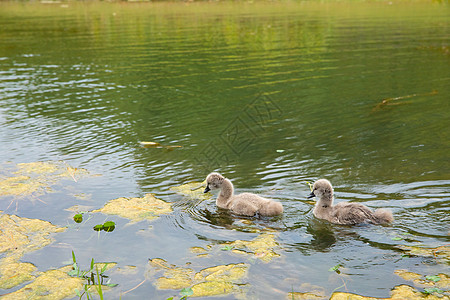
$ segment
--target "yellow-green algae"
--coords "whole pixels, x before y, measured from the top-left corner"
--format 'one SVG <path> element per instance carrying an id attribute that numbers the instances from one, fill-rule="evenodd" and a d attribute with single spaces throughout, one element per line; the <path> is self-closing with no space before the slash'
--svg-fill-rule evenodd
<path id="1" fill-rule="evenodd" d="M 168 263 L 164 260 L 159 258 L 155 258 L 148 261 L 153 272 L 163 272 L 163 276 L 158 277 L 155 284 L 158 289 L 179 289 L 191 287 L 194 293 L 189 297 L 204 297 L 218 295 L 226 295 L 240 290 L 238 286 L 247 275 L 248 265 L 241 263 L 215 266 L 204 269 L 196 273 L 193 269 L 180 267 Z"/>
<path id="2" fill-rule="evenodd" d="M 313 293 L 305 292 L 306 293 L 298 292 L 291 292 L 287 294 L 287 299 L 296 300 L 306 300 L 313 299 L 311 300 L 318 299 L 326 299 L 328 298 L 320 295 L 317 295 Z"/>
<path id="3" fill-rule="evenodd" d="M 0 261 L 0 288 L 8 289 L 27 281 L 31 280 L 35 277 L 32 273 L 36 272 L 36 267 L 29 263 L 23 263 L 18 260 L 24 255 L 22 254 L 40 249 L 53 242 L 50 234 L 63 231 L 67 228 L 62 228 L 54 225 L 49 222 L 37 219 L 21 218 L 17 216 L 1 213 L 0 218 L 0 253 L 6 254 Z"/>
<path id="4" fill-rule="evenodd" d="M 33 282 L 14 292 L 4 295 L 1 300 L 35 299 L 44 299 L 48 300 L 57 299 L 61 299 L 75 295 L 75 289 L 82 290 L 84 279 L 70 276 L 66 273 L 70 270 L 70 266 L 55 270 L 50 270 L 40 273 Z"/>
<path id="5" fill-rule="evenodd" d="M 238 254 L 249 254 L 265 262 L 270 262 L 273 258 L 281 256 L 275 252 L 274 249 L 280 246 L 275 240 L 275 235 L 268 233 L 262 233 L 254 239 L 250 241 L 238 240 L 232 242 L 221 244 L 221 246 L 228 246 L 233 247 L 232 252 Z"/>
<path id="6" fill-rule="evenodd" d="M 94 212 L 101 212 L 105 214 L 113 215 L 117 215 L 131 220 L 132 223 L 137 222 L 145 220 L 153 220 L 157 218 L 163 214 L 168 214 L 172 212 L 171 204 L 159 199 L 155 198 L 153 194 L 147 194 L 141 198 L 127 198 L 123 197 L 111 200 L 106 203 L 103 208 L 96 210 L 91 211 Z"/>
<path id="7" fill-rule="evenodd" d="M 29 263 L 23 263 L 18 261 L 16 256 L 8 256 L 1 259 L 0 262 L 0 289 L 9 289 L 14 287 L 24 282 L 29 281 L 35 278 L 33 274 L 37 269 L 33 264 Z"/>
<path id="8" fill-rule="evenodd" d="M 53 240 L 50 236 L 51 233 L 61 232 L 65 230 L 65 227 L 62 228 L 54 225 L 49 222 L 38 219 L 21 218 L 15 215 L 3 214 L 0 215 L 0 253 L 7 252 L 7 255 L 16 254 L 20 256 L 24 253 L 39 249 L 51 243 Z"/>
<path id="9" fill-rule="evenodd" d="M 169 189 L 177 193 L 188 197 L 194 199 L 204 200 L 208 200 L 212 198 L 212 197 L 210 193 L 203 193 L 204 189 L 202 189 L 206 186 L 206 182 L 193 182 L 185 184 L 178 186 L 172 187 Z"/>
<path id="10" fill-rule="evenodd" d="M 17 169 L 13 176 L 0 179 L 0 196 L 25 196 L 33 194 L 41 194 L 45 192 L 51 191 L 50 186 L 51 185 L 64 178 L 70 178 L 76 182 L 78 178 L 90 174 L 87 170 L 79 168 L 74 168 L 63 162 L 42 162 L 20 163 L 16 165 Z"/>
<path id="11" fill-rule="evenodd" d="M 427 287 L 435 287 L 448 291 L 450 290 L 450 278 L 448 275 L 441 273 L 437 275 L 440 279 L 436 282 L 430 281 L 432 280 L 427 280 L 425 275 L 423 275 L 405 270 L 401 269 L 400 270 L 396 270 L 394 273 L 405 280 L 412 281 L 415 286 L 426 288 Z"/>
<path id="12" fill-rule="evenodd" d="M 408 254 L 418 256 L 429 257 L 433 257 L 438 261 L 444 263 L 446 263 L 450 262 L 450 246 L 448 245 L 444 245 L 439 247 L 415 246 L 399 245 L 400 246 L 396 246 Z"/>
<path id="13" fill-rule="evenodd" d="M 342 292 L 336 292 L 332 294 L 330 300 L 382 300 L 380 299 L 387 300 L 410 300 L 414 299 L 421 300 L 438 300 L 449 299 L 448 296 L 439 297 L 435 295 L 431 294 L 425 294 L 407 285 L 399 285 L 394 288 L 391 292 L 391 298 L 379 298 L 367 297 L 355 294 Z"/>

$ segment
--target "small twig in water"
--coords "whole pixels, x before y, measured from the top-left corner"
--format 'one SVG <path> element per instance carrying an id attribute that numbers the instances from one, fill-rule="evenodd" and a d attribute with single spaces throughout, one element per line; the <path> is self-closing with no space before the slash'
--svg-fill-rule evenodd
<path id="1" fill-rule="evenodd" d="M 144 280 L 134 287 L 130 289 L 129 290 L 122 293 L 121 296 L 126 294 L 134 290 L 143 284 L 147 279 L 144 279 Z"/>

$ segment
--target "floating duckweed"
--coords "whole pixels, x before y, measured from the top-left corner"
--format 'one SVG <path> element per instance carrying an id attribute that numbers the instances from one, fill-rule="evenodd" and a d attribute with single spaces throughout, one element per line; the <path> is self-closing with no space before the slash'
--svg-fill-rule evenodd
<path id="1" fill-rule="evenodd" d="M 192 279 L 194 272 L 192 269 L 178 267 L 174 269 L 170 269 L 165 272 L 163 277 L 158 278 L 156 284 L 159 289 L 180 289 L 185 288 L 191 286 L 193 282 Z"/>
<path id="2" fill-rule="evenodd" d="M 201 271 L 195 275 L 195 280 L 218 281 L 229 281 L 233 282 L 237 281 L 246 276 L 248 267 L 245 264 L 241 263 L 240 264 L 236 264 L 222 265 L 208 268 Z"/>
<path id="3" fill-rule="evenodd" d="M 408 270 L 396 270 L 394 273 L 405 280 L 412 281 L 414 285 L 419 287 L 426 288 L 434 287 L 447 290 L 450 290 L 450 277 L 445 274 L 431 275 L 426 276 L 419 274 L 407 271 Z"/>
<path id="4" fill-rule="evenodd" d="M 31 280 L 35 278 L 32 274 L 36 271 L 36 267 L 30 263 L 24 263 L 17 261 L 15 256 L 8 256 L 0 260 L 0 289 L 9 289 L 18 285 L 24 282 Z"/>
<path id="5" fill-rule="evenodd" d="M 0 225 L 2 229 L 0 232 L 0 253 L 8 251 L 10 254 L 14 253 L 21 256 L 23 253 L 33 251 L 44 247 L 54 241 L 48 236 L 52 233 L 64 231 L 66 228 L 57 227 L 49 222 L 38 219 L 21 218 L 14 215 L 2 214 L 0 217 Z"/>
<path id="6" fill-rule="evenodd" d="M 250 241 L 237 240 L 233 242 L 220 245 L 223 247 L 231 247 L 235 250 L 232 250 L 233 253 L 242 254 L 253 254 L 257 258 L 265 262 L 269 262 L 275 257 L 281 256 L 275 252 L 273 248 L 278 247 L 278 243 L 275 240 L 275 235 L 267 233 L 263 233 L 254 239 Z"/>
<path id="7" fill-rule="evenodd" d="M 153 194 L 147 194 L 141 198 L 125 198 L 123 197 L 111 200 L 102 208 L 91 212 L 101 212 L 105 214 L 113 215 L 117 215 L 129 219 L 133 222 L 138 222 L 144 220 L 152 220 L 156 219 L 159 215 L 163 214 L 167 214 L 172 212 L 171 204 L 163 201 L 159 199 L 155 198 Z"/>
<path id="8" fill-rule="evenodd" d="M 195 253 L 199 254 L 207 252 L 208 250 L 205 249 L 201 247 L 191 247 L 190 249 L 191 253 Z"/>
<path id="9" fill-rule="evenodd" d="M 199 283 L 195 285 L 192 287 L 193 293 L 194 294 L 190 297 L 205 297 L 219 295 L 224 295 L 232 293 L 235 287 L 233 283 L 221 281 L 219 282 L 209 281 L 211 282 L 205 282 Z"/>
<path id="10" fill-rule="evenodd" d="M 0 260 L 0 274 L 2 275 L 0 281 L 0 288 L 9 289 L 35 277 L 31 274 L 37 270 L 33 264 L 19 262 L 20 257 L 25 253 L 33 251 L 44 247 L 54 241 L 48 236 L 52 233 L 64 231 L 66 228 L 61 228 L 43 220 L 35 219 L 21 218 L 14 215 L 2 214 L 0 217 L 0 226 L 2 230 L 0 232 L 0 253 L 6 252 L 6 256 Z"/>
<path id="11" fill-rule="evenodd" d="M 20 174 L 21 173 L 34 173 L 39 174 L 52 173 L 57 172 L 58 168 L 54 163 L 46 162 L 42 162 L 38 161 L 38 162 L 25 163 L 21 163 L 17 164 L 18 171 L 14 173 L 16 173 Z"/>
<path id="12" fill-rule="evenodd" d="M 163 271 L 163 276 L 156 279 L 156 285 L 158 289 L 179 289 L 192 287 L 193 293 L 192 297 L 202 297 L 218 295 L 226 295 L 238 290 L 238 285 L 243 278 L 247 275 L 248 265 L 242 263 L 216 266 L 204 269 L 197 273 L 195 273 L 193 269 L 178 267 L 168 263 L 162 259 L 156 258 L 149 260 L 149 265 L 153 268 L 150 273 L 155 272 Z"/>
<path id="13" fill-rule="evenodd" d="M 318 299 L 326 299 L 326 297 L 312 293 L 307 292 L 303 293 L 299 292 L 291 292 L 287 294 L 287 299 L 292 300 L 308 300 L 313 299 L 311 300 Z"/>
<path id="14" fill-rule="evenodd" d="M 193 182 L 189 183 L 174 187 L 172 187 L 169 189 L 177 193 L 188 197 L 194 199 L 204 200 L 208 200 L 212 197 L 210 193 L 204 193 L 204 188 L 206 185 L 205 183 L 197 182 Z"/>
<path id="15" fill-rule="evenodd" d="M 450 260 L 450 246 L 446 245 L 438 247 L 434 247 L 434 248 L 423 246 L 422 247 L 416 246 L 412 246 L 401 245 L 397 246 L 397 247 L 408 252 L 406 253 L 408 254 L 417 256 L 430 257 L 434 257 L 446 261 Z"/>
<path id="16" fill-rule="evenodd" d="M 33 282 L 14 292 L 7 294 L 2 297 L 2 300 L 29 299 L 44 299 L 48 300 L 57 299 L 62 299 L 67 297 L 74 296 L 74 290 L 76 289 L 81 290 L 84 281 L 82 278 L 70 277 L 62 268 L 57 270 L 51 270 L 41 273 Z"/>
<path id="17" fill-rule="evenodd" d="M 0 196 L 11 195 L 15 196 L 22 195 L 28 195 L 36 192 L 47 186 L 38 181 L 30 178 L 29 176 L 20 175 L 18 176 L 10 177 L 4 180 L 0 181 Z"/>
<path id="18" fill-rule="evenodd" d="M 444 298 L 433 295 L 423 293 L 407 285 L 399 285 L 394 288 L 391 292 L 391 298 L 377 298 L 367 297 L 355 294 L 342 292 L 336 292 L 332 294 L 330 300 L 346 300 L 350 299 L 355 300 L 372 300 L 381 299 L 388 300 L 393 299 L 391 300 L 404 299 L 414 299 L 437 300 L 444 299 Z"/>
<path id="19" fill-rule="evenodd" d="M 74 168 L 63 162 L 32 162 L 30 163 L 21 163 L 17 164 L 17 171 L 13 173 L 16 175 L 0 181 L 0 196 L 5 196 L 9 195 L 16 196 L 24 196 L 32 194 L 41 194 L 46 191 L 51 191 L 49 186 L 66 177 L 71 178 L 75 181 L 80 177 L 90 174 L 88 171 L 84 169 Z"/>

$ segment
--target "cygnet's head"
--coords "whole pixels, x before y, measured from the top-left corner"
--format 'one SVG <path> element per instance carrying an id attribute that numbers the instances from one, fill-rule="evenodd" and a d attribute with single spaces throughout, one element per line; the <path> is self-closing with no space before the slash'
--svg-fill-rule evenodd
<path id="1" fill-rule="evenodd" d="M 213 172 L 208 175 L 206 179 L 206 183 L 207 185 L 204 191 L 204 193 L 214 189 L 220 189 L 225 178 L 220 174 L 215 172 Z"/>
<path id="2" fill-rule="evenodd" d="M 320 179 L 315 182 L 313 186 L 313 190 L 309 196 L 307 197 L 310 198 L 316 197 L 321 198 L 331 198 L 333 194 L 333 188 L 331 184 L 328 180 L 324 179 Z"/>

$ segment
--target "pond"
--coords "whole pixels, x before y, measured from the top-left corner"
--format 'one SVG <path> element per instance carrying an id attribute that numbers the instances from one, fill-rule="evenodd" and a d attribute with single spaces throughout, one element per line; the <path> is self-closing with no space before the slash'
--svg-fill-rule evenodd
<path id="1" fill-rule="evenodd" d="M 381 1 L 372 3 L 334 2 L 156 3 L 36 3 L 0 2 L 0 209 L 3 217 L 39 219 L 53 223 L 47 243 L 22 249 L 14 261 L 27 264 L 35 273 L 14 285 L 1 285 L 0 294 L 13 293 L 27 287 L 40 273 L 72 264 L 72 250 L 81 269 L 89 269 L 90 261 L 117 263 L 106 273 L 114 286 L 104 292 L 107 299 L 179 299 L 182 288 L 193 288 L 194 296 L 211 295 L 198 293 L 193 287 L 210 282 L 219 288 L 216 299 L 288 299 L 329 298 L 339 292 L 389 298 L 392 288 L 409 284 L 418 299 L 433 287 L 435 295 L 449 295 L 448 273 L 450 233 L 450 122 L 449 113 L 450 75 L 450 12 L 447 4 Z M 348 201 L 363 203 L 373 209 L 383 207 L 392 210 L 395 222 L 386 226 L 365 225 L 343 226 L 316 219 L 311 213 L 315 202 L 307 199 L 312 181 L 325 177 L 333 183 L 337 202 Z M 253 192 L 283 203 L 284 215 L 273 218 L 246 218 L 218 209 L 214 200 L 218 193 L 203 194 L 198 187 L 212 171 L 220 172 L 234 183 L 236 192 Z M 136 219 L 103 211 L 107 202 L 122 197 L 133 199 L 134 209 L 145 198 L 164 210 Z M 93 230 L 94 225 L 115 221 L 112 232 Z M 16 250 L 0 248 L 2 261 Z M 75 213 L 84 213 L 81 223 L 73 222 Z M 218 280 L 208 280 L 209 273 L 218 275 Z M 68 298 L 78 298 L 72 287 Z M 6 221 L 1 223 L 4 242 Z M 145 146 L 141 142 L 159 143 Z"/>

